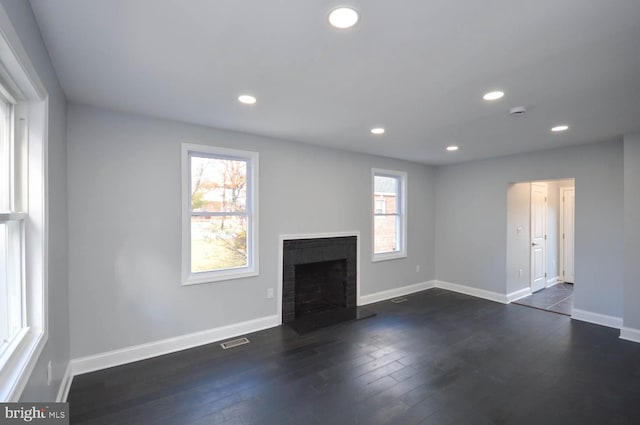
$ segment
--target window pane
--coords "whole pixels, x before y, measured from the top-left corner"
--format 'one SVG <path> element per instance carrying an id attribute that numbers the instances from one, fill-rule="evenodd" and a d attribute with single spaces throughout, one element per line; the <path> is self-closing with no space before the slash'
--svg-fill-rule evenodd
<path id="1" fill-rule="evenodd" d="M 191 224 L 191 272 L 213 271 L 223 269 L 248 266 L 247 243 L 247 234 L 248 230 L 247 221 L 247 216 L 219 216 L 215 217 L 192 217 Z"/>
<path id="2" fill-rule="evenodd" d="M 20 271 L 21 269 L 21 222 L 9 222 L 5 223 L 0 223 L 0 356 L 22 327 L 22 283 Z"/>
<path id="3" fill-rule="evenodd" d="M 11 131 L 10 120 L 10 107 L 0 98 L 0 211 L 8 212 L 11 208 L 10 196 L 11 192 L 11 171 L 12 167 L 11 160 L 11 156 L 10 135 Z"/>
<path id="4" fill-rule="evenodd" d="M 375 237 L 374 248 L 374 253 L 379 253 L 394 252 L 398 250 L 398 226 L 399 216 L 374 216 L 374 233 Z"/>
<path id="5" fill-rule="evenodd" d="M 380 193 L 397 193 L 397 178 L 390 176 L 385 176 L 375 175 L 375 192 Z"/>
<path id="6" fill-rule="evenodd" d="M 398 180 L 396 177 L 380 176 L 374 176 L 374 195 L 376 199 L 384 199 L 384 205 L 385 213 L 392 214 L 398 212 L 397 207 Z"/>
<path id="7" fill-rule="evenodd" d="M 191 156 L 191 190 L 192 210 L 196 212 L 241 212 L 246 210 L 247 206 L 246 180 L 247 174 L 247 161 Z"/>

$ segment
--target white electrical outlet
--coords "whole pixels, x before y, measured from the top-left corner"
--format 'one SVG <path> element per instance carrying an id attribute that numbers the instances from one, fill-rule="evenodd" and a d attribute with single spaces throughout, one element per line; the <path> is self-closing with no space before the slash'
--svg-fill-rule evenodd
<path id="1" fill-rule="evenodd" d="M 268 288 L 267 293 L 267 298 L 270 299 L 274 298 L 274 289 L 272 288 Z"/>
<path id="2" fill-rule="evenodd" d="M 52 363 L 53 362 L 49 361 L 47 367 L 47 385 L 51 385 L 52 381 Z"/>
<path id="3" fill-rule="evenodd" d="M 416 267 L 416 273 L 420 272 L 421 267 L 422 266 L 418 265 Z"/>
<path id="4" fill-rule="evenodd" d="M 523 276 L 523 269 L 519 269 L 519 277 L 522 278 Z"/>

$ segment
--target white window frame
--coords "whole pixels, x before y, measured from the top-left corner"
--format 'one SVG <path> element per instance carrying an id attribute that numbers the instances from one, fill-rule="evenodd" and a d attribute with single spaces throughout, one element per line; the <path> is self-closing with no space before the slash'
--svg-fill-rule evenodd
<path id="1" fill-rule="evenodd" d="M 14 105 L 15 138 L 20 138 L 22 142 L 24 165 L 21 182 L 24 186 L 25 198 L 15 203 L 22 204 L 21 211 L 4 214 L 3 220 L 23 221 L 23 273 L 22 277 L 23 293 L 23 327 L 0 358 L 0 402 L 13 402 L 18 401 L 45 346 L 48 336 L 48 199 L 47 174 L 48 152 L 47 148 L 48 126 L 48 94 L 29 59 L 10 20 L 2 6 L 0 6 L 0 84 L 5 98 L 9 98 Z"/>
<path id="2" fill-rule="evenodd" d="M 402 171 L 379 169 L 374 168 L 372 171 L 371 181 L 372 189 L 371 193 L 372 205 L 372 222 L 371 226 L 372 244 L 372 261 L 374 262 L 405 258 L 407 257 L 407 215 L 406 211 L 407 201 L 407 173 Z M 397 237 L 399 238 L 398 245 L 398 250 L 390 252 L 378 253 L 375 252 L 375 216 L 391 216 L 389 215 L 398 216 L 398 222 Z M 399 186 L 396 202 L 397 213 L 390 214 L 385 211 L 384 213 L 376 213 L 376 207 L 375 202 L 376 198 L 375 185 L 375 176 L 397 178 Z"/>
<path id="3" fill-rule="evenodd" d="M 182 285 L 190 285 L 258 276 L 258 153 L 254 152 L 187 143 L 182 143 L 182 271 Z M 246 208 L 248 213 L 247 252 L 248 266 L 224 269 L 212 271 L 191 273 L 191 180 L 190 159 L 192 154 L 232 160 L 242 160 L 247 162 L 247 203 Z"/>

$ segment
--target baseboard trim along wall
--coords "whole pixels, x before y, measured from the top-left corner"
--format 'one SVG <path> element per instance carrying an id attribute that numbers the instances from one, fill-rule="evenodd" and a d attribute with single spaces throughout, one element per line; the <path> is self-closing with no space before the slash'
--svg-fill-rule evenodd
<path id="1" fill-rule="evenodd" d="M 504 304 L 509 303 L 507 295 L 463 285 L 438 280 L 436 283 L 436 287 L 480 298 Z"/>
<path id="2" fill-rule="evenodd" d="M 586 322 L 604 326 L 617 329 L 621 329 L 623 324 L 623 319 L 619 317 L 611 316 L 578 309 L 574 308 L 571 317 L 572 319 Z"/>
<path id="3" fill-rule="evenodd" d="M 63 401 L 67 399 L 73 376 L 104 369 L 150 358 L 199 346 L 278 326 L 282 323 L 278 314 L 239 323 L 144 344 L 85 357 L 72 360 L 63 377 L 57 397 L 58 401 Z M 500 303 L 506 304 L 531 294 L 530 288 L 525 288 L 505 295 L 499 293 L 444 281 L 432 280 L 360 296 L 358 300 L 358 305 L 366 305 L 434 288 L 439 288 Z M 577 320 L 622 330 L 619 338 L 640 343 L 640 330 L 622 327 L 623 323 L 622 318 L 600 314 L 574 308 L 571 318 Z"/>
<path id="4" fill-rule="evenodd" d="M 530 295 L 532 294 L 531 288 L 529 287 L 509 293 L 506 297 L 507 303 L 509 303 L 513 302 Z"/>
<path id="5" fill-rule="evenodd" d="M 135 346 L 84 357 L 72 360 L 61 385 L 58 395 L 58 400 L 66 400 L 73 376 L 147 359 L 211 343 L 262 330 L 280 325 L 278 314 L 240 323 L 189 334 Z M 364 305 L 386 300 L 396 297 L 430 289 L 435 287 L 435 281 L 428 281 L 361 296 L 358 300 L 358 305 Z"/>
<path id="6" fill-rule="evenodd" d="M 72 360 L 72 372 L 74 376 L 150 358 L 195 347 L 262 330 L 280 325 L 278 314 L 239 323 L 162 340 L 90 356 L 79 358 Z"/>
<path id="7" fill-rule="evenodd" d="M 485 299 L 504 304 L 531 294 L 530 288 L 519 290 L 507 295 L 463 285 L 443 281 L 431 280 L 432 281 L 423 282 L 361 296 L 357 305 L 364 305 L 387 300 L 392 298 L 410 294 L 433 288 L 439 288 L 463 294 Z"/>
<path id="8" fill-rule="evenodd" d="M 67 402 L 68 396 L 72 382 L 73 378 L 72 369 L 72 364 L 70 361 L 67 366 L 64 374 L 61 381 L 58 393 L 56 398 L 56 402 Z"/>
<path id="9" fill-rule="evenodd" d="M 240 323 L 189 334 L 121 349 L 75 359 L 72 360 L 61 385 L 58 395 L 58 400 L 66 400 L 73 376 L 147 359 L 211 343 L 262 330 L 280 325 L 278 314 Z M 363 296 L 358 299 L 358 305 L 364 305 L 386 300 L 396 297 L 421 291 L 435 287 L 435 281 L 428 281 Z"/>
<path id="10" fill-rule="evenodd" d="M 620 339 L 621 339 L 638 343 L 640 343 L 640 329 L 629 328 L 627 327 L 622 327 L 621 330 L 620 335 Z"/>
<path id="11" fill-rule="evenodd" d="M 436 287 L 436 281 L 432 280 L 432 281 L 423 282 L 383 291 L 360 296 L 358 300 L 358 305 L 365 305 L 374 303 L 417 292 L 418 292 Z"/>

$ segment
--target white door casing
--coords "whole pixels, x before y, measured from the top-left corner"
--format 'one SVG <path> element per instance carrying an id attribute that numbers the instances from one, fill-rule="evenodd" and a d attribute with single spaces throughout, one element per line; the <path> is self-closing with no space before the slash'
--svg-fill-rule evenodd
<path id="1" fill-rule="evenodd" d="M 560 252 L 560 271 L 563 282 L 574 283 L 575 278 L 574 275 L 574 257 L 575 229 L 574 225 L 575 221 L 575 187 L 564 187 L 560 189 L 560 199 L 561 203 L 560 210 L 560 243 L 561 247 Z"/>
<path id="2" fill-rule="evenodd" d="M 531 291 L 536 292 L 546 287 L 546 267 L 547 263 L 546 246 L 547 208 L 547 194 L 548 188 L 546 183 L 533 182 L 531 185 L 531 264 Z"/>

